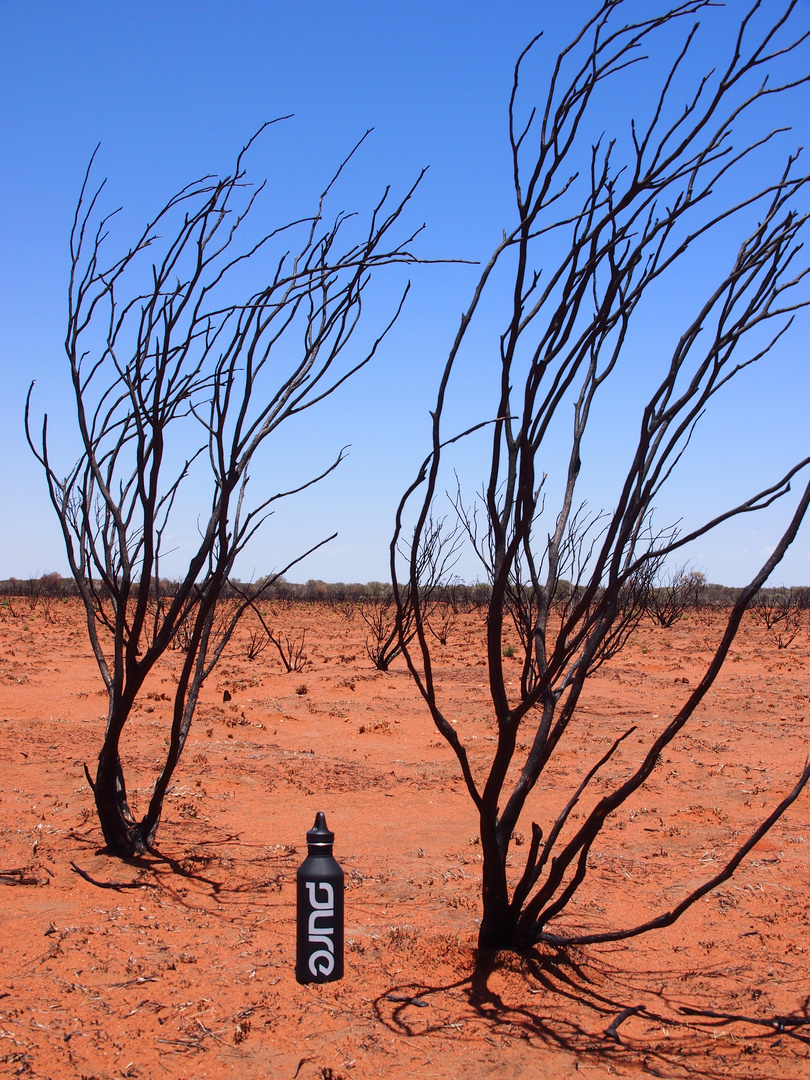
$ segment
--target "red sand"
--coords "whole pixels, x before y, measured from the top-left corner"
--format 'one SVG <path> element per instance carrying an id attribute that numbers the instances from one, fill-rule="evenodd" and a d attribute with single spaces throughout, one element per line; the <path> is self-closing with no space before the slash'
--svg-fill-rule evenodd
<path id="1" fill-rule="evenodd" d="M 476 969 L 474 948 L 479 910 L 480 855 L 475 814 L 450 752 L 432 727 L 400 659 L 388 674 L 375 671 L 364 653 L 365 623 L 336 608 L 301 604 L 275 612 L 279 631 L 307 631 L 308 670 L 288 676 L 268 651 L 252 662 L 245 657 L 246 626 L 207 685 L 158 835 L 161 856 L 130 864 L 105 856 L 83 767 L 98 756 L 106 702 L 75 601 L 23 609 L 0 625 L 0 1075 L 39 1077 L 269 1077 L 290 1080 L 387 1077 L 589 1077 L 616 1076 L 800 1078 L 810 1076 L 810 1026 L 782 1032 L 767 1023 L 778 1015 L 810 1018 L 810 977 L 807 972 L 810 796 L 805 792 L 730 881 L 697 904 L 676 926 L 631 941 L 529 959 L 503 954 Z M 806 627 L 789 650 L 778 651 L 769 633 L 748 618 L 715 689 L 639 795 L 611 819 L 578 900 L 557 924 L 560 929 L 626 926 L 669 908 L 718 866 L 795 783 L 807 753 L 810 644 Z M 632 763 L 699 675 L 721 625 L 691 618 L 668 631 L 644 625 L 626 650 L 593 679 L 579 723 L 539 785 L 529 813 L 542 825 L 613 737 L 634 723 L 639 727 L 596 786 L 597 796 Z M 346 875 L 346 976 L 340 983 L 301 987 L 294 980 L 294 878 L 317 809 L 325 810 Z M 445 647 L 436 647 L 448 707 L 479 766 L 491 750 L 480 615 L 463 615 Z M 131 725 L 125 753 L 130 793 L 143 806 L 163 747 L 170 684 L 180 659 L 168 653 Z M 763 1024 L 687 1015 L 683 1007 L 762 1020 Z M 624 1009 L 638 1006 L 612 1039 L 605 1031 Z M 514 847 L 516 873 L 526 846 Z"/>

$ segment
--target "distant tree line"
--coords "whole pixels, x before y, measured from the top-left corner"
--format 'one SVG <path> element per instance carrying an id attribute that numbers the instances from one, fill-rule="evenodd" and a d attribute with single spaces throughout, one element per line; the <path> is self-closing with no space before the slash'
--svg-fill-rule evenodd
<path id="1" fill-rule="evenodd" d="M 20 579 L 13 577 L 6 579 L 0 580 L 0 596 L 34 600 L 41 598 L 62 599 L 79 596 L 78 589 L 73 578 L 64 578 L 59 573 L 51 572 L 34 578 Z"/>
<path id="2" fill-rule="evenodd" d="M 266 577 L 247 583 L 234 579 L 227 583 L 222 592 L 223 600 L 261 594 L 263 600 L 269 602 L 275 600 L 331 604 L 360 603 L 388 599 L 392 594 L 391 583 L 377 581 L 347 583 L 310 579 L 304 583 L 289 582 L 283 577 L 265 589 Z M 700 572 L 675 572 L 670 581 L 651 588 L 647 605 L 651 615 L 663 610 L 668 597 L 675 589 L 683 593 L 683 610 L 732 607 L 742 592 L 741 588 L 706 582 Z M 0 596 L 36 601 L 40 599 L 63 599 L 80 596 L 74 578 L 51 572 L 37 577 L 0 579 Z M 434 598 L 460 612 L 475 610 L 488 603 L 492 589 L 487 583 L 454 581 L 436 586 Z M 780 607 L 793 606 L 800 610 L 810 610 L 810 586 L 781 586 L 761 588 L 751 606 L 754 611 L 774 605 Z M 164 596 L 172 596 L 178 583 L 162 577 L 159 592 Z M 560 596 L 570 600 L 575 592 L 568 582 L 560 581 Z"/>

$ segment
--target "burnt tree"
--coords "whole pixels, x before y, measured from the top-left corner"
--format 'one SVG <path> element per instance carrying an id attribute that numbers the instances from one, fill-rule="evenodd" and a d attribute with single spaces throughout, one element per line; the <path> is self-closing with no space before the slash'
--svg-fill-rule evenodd
<path id="1" fill-rule="evenodd" d="M 46 415 L 38 435 L 32 430 L 30 390 L 24 416 L 29 444 L 45 471 L 50 497 L 61 524 L 70 567 L 85 606 L 89 637 L 109 698 L 105 733 L 92 786 L 107 848 L 123 855 L 141 854 L 153 843 L 167 790 L 186 741 L 201 689 L 244 611 L 296 562 L 332 537 L 322 539 L 241 599 L 220 601 L 237 559 L 277 504 L 316 483 L 338 467 L 343 450 L 312 477 L 292 481 L 285 490 L 256 490 L 249 474 L 259 452 L 284 423 L 324 401 L 372 358 L 403 306 L 407 285 L 395 299 L 388 323 L 362 344 L 354 344 L 365 293 L 380 268 L 415 262 L 400 220 L 416 185 L 397 201 L 386 192 L 364 221 L 349 214 L 325 215 L 333 184 L 356 151 L 343 162 L 306 217 L 265 229 L 251 229 L 265 185 L 253 188 L 246 180 L 245 157 L 256 135 L 238 155 L 231 175 L 202 177 L 171 197 L 123 254 L 107 255 L 112 216 L 98 213 L 103 186 L 91 185 L 92 160 L 80 193 L 71 235 L 66 354 L 78 433 L 78 458 L 66 468 L 56 463 Z M 137 819 L 128 800 L 121 749 L 122 737 L 146 678 L 166 649 L 181 646 L 183 658 L 168 728 L 169 745 L 144 815 Z M 179 580 L 167 589 L 162 574 L 171 531 L 189 517 L 185 499 L 195 500 L 198 529 Z"/>
<path id="2" fill-rule="evenodd" d="M 515 215 L 482 272 L 449 353 L 433 413 L 431 450 L 400 504 L 391 549 L 391 574 L 409 631 L 401 637 L 406 661 L 439 731 L 452 748 L 479 818 L 483 868 L 480 946 L 492 949 L 609 941 L 668 924 L 727 876 L 799 793 L 810 776 L 806 766 L 796 786 L 718 874 L 671 911 L 643 925 L 589 933 L 554 928 L 589 872 L 589 857 L 605 822 L 650 776 L 663 750 L 682 730 L 717 677 L 745 610 L 793 542 L 810 502 L 806 486 L 775 549 L 735 602 L 706 673 L 678 710 L 645 740 L 641 762 L 623 755 L 630 730 L 617 729 L 608 749 L 594 747 L 569 791 L 556 788 L 543 799 L 544 830 L 535 822 L 523 870 L 512 867 L 511 839 L 531 793 L 563 740 L 577 732 L 578 703 L 590 675 L 620 650 L 645 611 L 667 559 L 722 524 L 765 508 L 786 495 L 808 457 L 736 505 L 723 507 L 719 487 L 715 516 L 686 528 L 658 524 L 652 513 L 704 415 L 731 380 L 777 354 L 797 314 L 808 304 L 806 253 L 808 177 L 785 129 L 762 122 L 808 82 L 808 27 L 798 3 L 750 5 L 725 42 L 710 22 L 718 17 L 710 0 L 693 0 L 667 5 L 604 0 L 566 48 L 547 61 L 540 100 L 523 102 L 525 84 L 537 85 L 541 37 L 532 40 L 517 62 L 508 112 Z M 474 427 L 488 439 L 488 471 L 477 499 L 451 483 L 451 502 L 492 587 L 485 624 L 494 749 L 485 766 L 472 766 L 463 738 L 445 710 L 419 594 L 435 586 L 419 561 L 436 501 L 445 490 L 443 466 L 460 438 L 444 419 L 453 376 L 482 300 L 490 292 L 505 299 L 500 336 L 492 345 L 492 403 Z M 640 314 L 672 300 L 663 287 L 694 257 L 703 260 L 726 250 L 725 265 L 668 346 L 662 334 L 640 347 L 631 334 Z M 580 492 L 601 445 L 586 437 L 601 406 L 613 431 L 634 433 L 607 510 L 591 512 Z M 616 82 L 642 115 L 600 136 Z M 718 66 L 690 83 L 691 53 L 708 30 Z M 635 414 L 609 389 L 622 375 L 645 393 Z M 599 795 L 593 787 L 607 763 L 621 762 L 622 776 Z M 631 83 L 644 63 L 649 49 L 658 90 Z M 504 661 L 505 632 L 520 642 L 517 674 Z M 411 557 L 399 557 L 404 537 Z"/>

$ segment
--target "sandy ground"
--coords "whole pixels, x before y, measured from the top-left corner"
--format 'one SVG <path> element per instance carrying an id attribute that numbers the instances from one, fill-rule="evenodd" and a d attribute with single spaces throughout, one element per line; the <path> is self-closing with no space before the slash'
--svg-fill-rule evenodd
<path id="1" fill-rule="evenodd" d="M 480 1078 L 610 1076 L 801 1078 L 810 1076 L 810 912 L 810 794 L 804 793 L 729 882 L 701 901 L 675 926 L 632 941 L 533 957 L 475 955 L 481 861 L 476 818 L 449 750 L 433 730 L 400 659 L 387 674 L 374 670 L 365 653 L 366 626 L 352 609 L 302 604 L 275 609 L 275 628 L 294 637 L 306 629 L 307 669 L 287 675 L 270 652 L 247 659 L 247 626 L 207 684 L 158 836 L 159 854 L 130 864 L 105 856 L 83 768 L 97 758 L 106 700 L 75 601 L 28 609 L 21 601 L 0 625 L 0 1075 L 40 1077 L 265 1077 L 306 1080 L 388 1077 Z M 769 633 L 748 617 L 719 683 L 638 796 L 610 820 L 576 904 L 558 921 L 559 930 L 625 926 L 672 907 L 722 862 L 794 784 L 808 752 L 810 636 L 806 627 L 789 649 L 779 651 Z M 669 631 L 642 625 L 625 651 L 594 678 L 578 723 L 536 790 L 524 830 L 548 822 L 609 741 L 632 724 L 639 726 L 594 789 L 597 798 L 623 775 L 698 677 L 721 624 L 693 616 Z M 325 810 L 346 875 L 346 977 L 339 983 L 300 987 L 294 979 L 294 880 L 316 810 Z M 479 770 L 491 751 L 480 614 L 460 616 L 438 658 L 444 698 Z M 143 807 L 162 750 L 178 653 L 169 653 L 155 674 L 128 733 L 126 759 L 131 795 Z M 611 1037 L 609 1027 L 627 1009 L 636 1009 Z M 526 846 L 513 848 L 516 875 Z"/>

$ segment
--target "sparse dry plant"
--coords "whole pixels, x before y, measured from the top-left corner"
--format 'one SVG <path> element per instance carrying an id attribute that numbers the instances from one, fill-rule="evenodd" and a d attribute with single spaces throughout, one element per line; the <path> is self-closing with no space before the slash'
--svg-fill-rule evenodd
<path id="1" fill-rule="evenodd" d="M 301 631 L 300 635 L 279 633 L 268 625 L 265 615 L 251 595 L 251 591 L 239 590 L 246 606 L 251 608 L 261 627 L 261 631 L 252 631 L 247 647 L 253 650 L 256 655 L 247 657 L 253 659 L 262 653 L 266 647 L 272 644 L 278 653 L 286 673 L 299 672 L 304 670 L 309 659 L 305 651 L 306 630 Z"/>
<path id="2" fill-rule="evenodd" d="M 412 591 L 409 583 L 397 587 L 396 591 L 390 587 L 358 605 L 358 609 L 371 633 L 366 640 L 366 651 L 373 664 L 380 670 L 387 671 L 391 663 L 412 640 L 416 632 L 417 623 L 426 629 L 429 625 L 457 560 L 459 551 L 459 530 L 455 528 L 448 529 L 446 519 L 429 517 L 423 528 L 421 548 L 413 554 L 422 587 Z"/>
<path id="3" fill-rule="evenodd" d="M 306 629 L 298 635 L 277 635 L 268 630 L 269 641 L 275 646 L 285 670 L 288 674 L 302 672 L 307 665 L 308 657 L 305 651 L 306 639 Z"/>
<path id="4" fill-rule="evenodd" d="M 270 639 L 263 629 L 254 627 L 249 630 L 247 639 L 244 649 L 244 654 L 248 660 L 252 662 L 260 657 L 270 644 Z"/>
<path id="5" fill-rule="evenodd" d="M 446 646 L 451 635 L 458 623 L 458 610 L 457 603 L 442 601 L 438 601 L 435 606 L 430 616 L 427 620 L 428 629 L 442 646 Z"/>
<path id="6" fill-rule="evenodd" d="M 803 623 L 802 591 L 784 587 L 773 589 L 764 589 L 759 592 L 752 606 L 755 618 L 762 623 L 771 634 L 774 642 L 779 650 L 789 647 L 798 635 Z"/>
<path id="7" fill-rule="evenodd" d="M 358 604 L 358 610 L 369 631 L 365 644 L 367 655 L 378 670 L 387 671 L 391 663 L 402 651 L 402 643 L 397 623 L 397 610 L 392 593 L 384 596 L 374 596 Z"/>
<path id="8" fill-rule="evenodd" d="M 686 612 L 699 607 L 706 588 L 706 576 L 701 572 L 681 567 L 675 569 L 665 578 L 655 584 L 651 591 L 649 602 L 649 613 L 656 624 L 666 629 L 670 628 L 683 617 Z"/>

